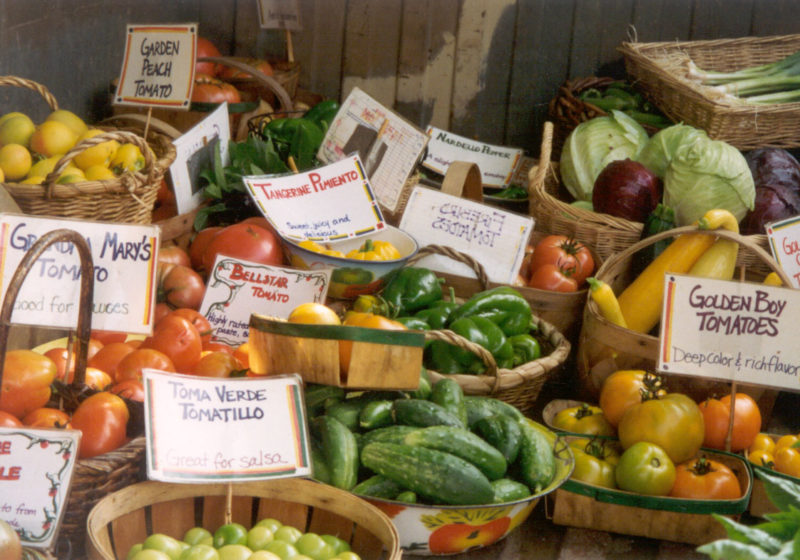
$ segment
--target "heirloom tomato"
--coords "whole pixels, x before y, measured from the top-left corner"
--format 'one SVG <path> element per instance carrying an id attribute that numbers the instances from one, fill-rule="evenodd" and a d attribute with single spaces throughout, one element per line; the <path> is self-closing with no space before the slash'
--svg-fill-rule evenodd
<path id="1" fill-rule="evenodd" d="M 749 452 L 754 452 L 759 450 L 763 450 L 769 453 L 773 452 L 776 446 L 776 444 L 772 437 L 768 434 L 764 433 L 759 433 L 754 439 L 754 440 L 748 449 Z"/>
<path id="2" fill-rule="evenodd" d="M 142 371 L 145 369 L 154 369 L 172 373 L 176 372 L 174 364 L 170 358 L 162 352 L 155 349 L 147 348 L 138 348 L 124 357 L 118 364 L 116 369 L 115 380 L 118 383 L 128 380 L 142 380 Z"/>
<path id="3" fill-rule="evenodd" d="M 762 449 L 760 449 L 752 452 L 748 452 L 747 457 L 749 461 L 755 465 L 770 468 L 774 468 L 774 458 L 773 453 Z"/>
<path id="4" fill-rule="evenodd" d="M 188 319 L 195 327 L 198 331 L 201 337 L 201 342 L 204 346 L 211 342 L 212 332 L 212 328 L 210 323 L 207 318 L 198 311 L 190 308 L 179 308 L 172 311 L 171 313 Z"/>
<path id="5" fill-rule="evenodd" d="M 240 93 L 233 85 L 213 77 L 206 74 L 195 74 L 195 80 L 191 98 L 191 102 L 208 103 L 221 103 L 225 102 L 232 104 L 241 102 L 241 97 Z"/>
<path id="6" fill-rule="evenodd" d="M 202 350 L 201 335 L 192 322 L 181 316 L 171 313 L 157 323 L 152 335 L 146 338 L 139 349 L 154 349 L 168 356 L 179 373 L 187 373 L 191 371 L 195 364 L 199 361 Z"/>
<path id="7" fill-rule="evenodd" d="M 616 488 L 615 469 L 619 456 L 615 451 L 606 448 L 607 440 L 580 438 L 569 443 L 575 459 L 575 466 L 571 478 L 585 483 L 608 488 Z M 608 458 L 612 456 L 614 457 L 613 461 Z"/>
<path id="8" fill-rule="evenodd" d="M 733 420 L 733 428 L 731 436 L 730 450 L 736 452 L 748 449 L 760 432 L 762 420 L 761 414 L 757 404 L 753 398 L 744 393 L 736 393 L 735 398 Z M 716 449 L 724 449 L 730 423 L 731 403 L 731 395 L 727 395 L 719 399 L 709 398 L 700 404 L 705 424 L 705 431 L 704 446 Z"/>
<path id="9" fill-rule="evenodd" d="M 702 457 L 676 465 L 676 475 L 674 484 L 669 494 L 674 497 L 692 499 L 725 499 L 729 500 L 741 498 L 742 494 L 739 482 L 733 471 L 726 465 L 718 461 Z"/>
<path id="10" fill-rule="evenodd" d="M 177 245 L 167 245 L 160 248 L 157 255 L 157 262 L 161 262 L 170 263 L 176 265 L 191 266 L 191 261 L 188 253 L 184 249 Z"/>
<path id="11" fill-rule="evenodd" d="M 2 381 L 0 389 L 0 410 L 7 412 L 20 419 L 36 408 L 44 406 L 51 397 L 51 385 L 56 378 L 57 368 L 55 363 L 48 357 L 31 350 L 23 349 L 15 349 L 6 352 Z"/>
<path id="12" fill-rule="evenodd" d="M 791 447 L 798 443 L 800 440 L 797 435 L 791 434 L 787 434 L 779 437 L 776 442 L 773 451 L 773 453 L 784 447 Z"/>
<path id="13" fill-rule="evenodd" d="M 594 260 L 592 254 L 586 246 L 576 240 L 564 235 L 553 234 L 542 238 L 535 246 L 530 261 L 530 272 L 532 276 L 538 268 L 545 264 L 552 264 L 563 270 L 580 285 L 594 272 Z"/>
<path id="14" fill-rule="evenodd" d="M 197 35 L 196 44 L 196 59 L 205 58 L 213 58 L 222 56 L 219 50 L 213 42 L 206 38 Z M 195 74 L 206 74 L 214 76 L 221 70 L 221 66 L 214 62 L 206 61 L 196 61 L 195 66 Z"/>
<path id="15" fill-rule="evenodd" d="M 70 418 L 69 414 L 59 409 L 47 407 L 42 407 L 33 410 L 23 418 L 23 424 L 28 427 L 43 428 L 54 428 L 71 429 Z"/>
<path id="16" fill-rule="evenodd" d="M 20 537 L 16 530 L 6 521 L 0 520 L 0 557 L 4 560 L 17 560 L 23 558 L 23 550 Z"/>
<path id="17" fill-rule="evenodd" d="M 774 469 L 777 471 L 787 475 L 800 478 L 800 449 L 790 446 L 786 447 L 776 448 L 773 456 L 774 458 Z"/>
<path id="18" fill-rule="evenodd" d="M 0 427 L 20 427 L 24 424 L 17 417 L 7 412 L 0 410 Z"/>
<path id="19" fill-rule="evenodd" d="M 221 255 L 268 265 L 281 265 L 283 261 L 283 254 L 279 240 L 271 231 L 250 223 L 239 223 L 225 227 L 214 236 L 208 244 L 203 254 L 203 268 L 209 276 L 217 255 Z"/>
<path id="20" fill-rule="evenodd" d="M 295 307 L 288 316 L 287 321 L 291 323 L 313 324 L 334 325 L 340 325 L 341 321 L 336 312 L 331 308 L 324 304 L 316 302 L 306 302 Z"/>
<path id="21" fill-rule="evenodd" d="M 591 435 L 598 435 L 609 436 L 614 435 L 615 431 L 605 418 L 602 411 L 599 407 L 590 405 L 587 402 L 580 405 L 567 408 L 560 411 L 553 417 L 553 426 L 569 432 Z"/>
<path id="22" fill-rule="evenodd" d="M 127 338 L 127 333 L 102 330 L 91 330 L 91 338 L 105 345 L 115 342 L 124 342 Z"/>
<path id="23" fill-rule="evenodd" d="M 79 447 L 79 458 L 88 458 L 108 452 L 118 448 L 126 442 L 126 428 L 129 417 L 129 411 L 124 401 L 117 395 L 105 391 L 91 395 L 79 404 L 72 416 L 72 427 L 82 432 Z"/>
<path id="24" fill-rule="evenodd" d="M 198 376 L 220 378 L 235 377 L 246 369 L 233 354 L 222 351 L 211 351 L 204 354 L 194 367 L 191 373 Z"/>
<path id="25" fill-rule="evenodd" d="M 161 279 L 158 292 L 158 299 L 176 308 L 186 308 L 198 310 L 202 302 L 206 287 L 203 277 L 191 267 L 177 264 L 168 270 Z"/>
<path id="26" fill-rule="evenodd" d="M 665 450 L 656 444 L 644 441 L 640 441 L 628 448 L 622 455 L 615 471 L 615 479 L 619 488 L 628 491 L 648 495 L 663 496 L 669 493 L 674 483 L 676 476 L 674 463 L 667 454 Z"/>
<path id="27" fill-rule="evenodd" d="M 642 394 L 661 396 L 667 393 L 662 388 L 662 381 L 660 377 L 652 373 L 641 370 L 618 370 L 605 379 L 599 397 L 599 405 L 605 417 L 612 426 L 616 428 L 621 420 L 624 413 L 631 406 L 642 402 Z"/>
<path id="28" fill-rule="evenodd" d="M 112 342 L 107 344 L 102 348 L 88 361 L 87 365 L 96 368 L 105 372 L 112 377 L 116 377 L 116 370 L 119 363 L 124 357 L 135 350 L 130 344 L 123 342 Z"/>
<path id="29" fill-rule="evenodd" d="M 115 383 L 110 387 L 109 391 L 126 399 L 137 402 L 144 402 L 144 389 L 141 381 L 133 379 L 128 379 Z"/>
<path id="30" fill-rule="evenodd" d="M 211 226 L 203 229 L 195 234 L 189 246 L 189 254 L 191 265 L 195 270 L 203 271 L 203 255 L 206 248 L 216 234 L 220 232 L 223 228 L 222 226 Z"/>
<path id="31" fill-rule="evenodd" d="M 533 270 L 527 284 L 527 286 L 538 289 L 560 292 L 574 292 L 578 290 L 579 285 L 576 279 L 572 276 L 574 269 L 567 269 L 558 264 L 546 263 Z"/>
<path id="32" fill-rule="evenodd" d="M 669 393 L 662 397 L 646 400 L 629 408 L 624 414 L 618 426 L 618 435 L 623 448 L 627 449 L 638 442 L 647 442 L 656 444 L 663 449 L 674 463 L 680 463 L 693 458 L 703 443 L 704 435 L 703 416 L 697 404 L 688 396 L 678 393 Z"/>

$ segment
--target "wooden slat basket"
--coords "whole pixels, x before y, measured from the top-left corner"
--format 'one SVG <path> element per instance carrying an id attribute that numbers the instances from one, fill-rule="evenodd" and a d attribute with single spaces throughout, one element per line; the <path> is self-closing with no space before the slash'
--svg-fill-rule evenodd
<path id="1" fill-rule="evenodd" d="M 790 148 L 800 146 L 800 102 L 762 105 L 729 102 L 724 100 L 710 88 L 696 84 L 687 77 L 687 64 L 690 59 L 702 69 L 726 72 L 773 62 L 800 50 L 800 34 L 779 36 L 757 37 L 694 41 L 677 41 L 648 43 L 624 42 L 618 49 L 624 57 L 627 74 L 650 100 L 675 122 L 682 122 L 705 130 L 711 138 L 725 141 L 741 150 L 768 147 Z"/>
<path id="2" fill-rule="evenodd" d="M 86 534 L 88 558 L 92 560 L 123 560 L 132 545 L 142 541 L 150 534 L 157 532 L 165 533 L 180 539 L 188 529 L 200 525 L 212 531 L 230 520 L 250 528 L 260 519 L 271 517 L 305 532 L 334 535 L 346 541 L 362 559 L 399 560 L 401 556 L 398 533 L 388 516 L 374 506 L 348 492 L 306 479 L 290 478 L 277 480 L 226 484 L 173 484 L 150 481 L 126 487 L 106 497 L 96 504 L 89 515 Z M 226 516 L 230 499 L 230 516 Z"/>

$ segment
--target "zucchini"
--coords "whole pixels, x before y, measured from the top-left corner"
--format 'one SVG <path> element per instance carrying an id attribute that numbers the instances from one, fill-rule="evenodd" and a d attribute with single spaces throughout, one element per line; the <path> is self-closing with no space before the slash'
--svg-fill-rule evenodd
<path id="1" fill-rule="evenodd" d="M 498 414 L 506 415 L 518 421 L 526 419 L 521 411 L 512 405 L 491 397 L 479 396 L 465 396 L 464 400 L 467 412 L 467 421 L 469 429 L 473 429 L 477 421 L 482 418 Z"/>
<path id="2" fill-rule="evenodd" d="M 462 421 L 462 427 L 467 427 L 467 414 L 463 391 L 460 385 L 454 380 L 450 378 L 442 378 L 432 386 L 430 400 L 451 412 Z"/>
<path id="3" fill-rule="evenodd" d="M 359 444 L 360 450 L 369 443 L 375 442 L 390 443 L 402 443 L 408 434 L 419 429 L 413 426 L 399 425 L 392 425 L 382 428 L 378 428 L 361 434 Z"/>
<path id="4" fill-rule="evenodd" d="M 491 482 L 494 492 L 494 503 L 503 503 L 510 502 L 526 498 L 531 495 L 530 489 L 524 484 L 518 481 L 508 478 L 501 478 Z"/>
<path id="5" fill-rule="evenodd" d="M 494 491 L 490 482 L 480 470 L 470 463 L 449 453 L 430 448 L 388 443 L 370 443 L 363 448 L 361 458 L 364 465 L 376 473 L 390 478 L 402 486 L 433 503 L 443 505 L 470 505 L 491 503 L 494 497 Z"/>
<path id="6" fill-rule="evenodd" d="M 501 452 L 480 437 L 465 428 L 458 428 L 447 426 L 431 426 L 414 431 L 406 436 L 404 444 L 414 446 L 421 446 L 450 453 L 467 461 L 478 467 L 489 480 L 494 480 L 502 477 L 506 472 L 508 464 L 505 458 Z"/>
<path id="7" fill-rule="evenodd" d="M 410 426 L 423 427 L 438 425 L 444 425 L 456 427 L 463 427 L 460 419 L 443 407 L 431 401 L 411 398 L 413 399 L 397 400 L 393 402 L 393 416 L 396 424 L 402 424 Z"/>
<path id="8" fill-rule="evenodd" d="M 474 429 L 477 434 L 498 450 L 511 465 L 517 458 L 521 443 L 522 437 L 521 430 L 517 421 L 507 416 L 500 414 L 496 414 L 482 418 L 475 423 Z"/>
<path id="9" fill-rule="evenodd" d="M 394 499 L 399 493 L 403 492 L 403 488 L 393 480 L 381 475 L 377 474 L 364 480 L 356 485 L 352 490 L 353 494 L 364 496 L 387 499 Z"/>
<path id="10" fill-rule="evenodd" d="M 549 485 L 555 475 L 556 465 L 551 443 L 543 432 L 530 425 L 528 420 L 523 420 L 518 423 L 521 429 L 521 445 L 516 464 L 520 481 L 524 483 L 534 492 L 539 492 Z"/>
<path id="11" fill-rule="evenodd" d="M 360 411 L 358 418 L 358 425 L 360 429 L 369 430 L 388 426 L 393 423 L 392 410 L 394 401 L 388 400 L 378 400 L 367 403 Z"/>
<path id="12" fill-rule="evenodd" d="M 359 464 L 359 456 L 357 440 L 354 434 L 341 422 L 333 416 L 324 415 L 313 419 L 311 423 L 312 433 L 317 435 L 321 445 L 326 464 L 329 468 L 331 485 L 346 490 L 351 490 L 357 483 Z"/>

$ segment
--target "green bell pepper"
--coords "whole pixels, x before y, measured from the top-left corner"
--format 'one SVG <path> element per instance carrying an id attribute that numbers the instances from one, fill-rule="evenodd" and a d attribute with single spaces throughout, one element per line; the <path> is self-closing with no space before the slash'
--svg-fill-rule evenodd
<path id="1" fill-rule="evenodd" d="M 414 330 L 430 330 L 431 326 L 424 320 L 415 316 L 404 316 L 395 318 L 394 320 L 404 325 L 409 329 Z"/>
<path id="2" fill-rule="evenodd" d="M 513 359 L 512 368 L 538 359 L 541 355 L 541 348 L 539 343 L 535 338 L 528 334 L 519 334 L 507 338 L 512 347 L 513 351 Z"/>
<path id="3" fill-rule="evenodd" d="M 304 118 L 316 123 L 323 131 L 327 131 L 340 108 L 340 106 L 338 102 L 334 100 L 325 100 L 315 105 L 304 114 Z"/>
<path id="4" fill-rule="evenodd" d="M 436 276 L 434 272 L 426 268 L 416 267 L 404 267 L 393 273 L 381 293 L 381 297 L 387 302 L 393 316 L 401 316 L 410 315 L 417 311 L 427 307 L 443 298 L 442 285 L 444 280 Z"/>
<path id="5" fill-rule="evenodd" d="M 446 328 L 451 314 L 459 305 L 455 300 L 454 288 L 450 286 L 450 297 L 449 302 L 443 299 L 434 303 L 430 306 L 417 312 L 414 316 L 426 321 L 432 329 L 440 330 Z"/>
<path id="6" fill-rule="evenodd" d="M 510 336 L 529 333 L 533 327 L 531 306 L 518 291 L 508 286 L 499 286 L 494 288 L 477 293 L 453 312 L 450 317 L 451 323 L 461 318 L 479 316 L 487 318 L 500 327 L 505 336 Z"/>
<path id="7" fill-rule="evenodd" d="M 513 349 L 510 343 L 498 326 L 488 319 L 478 316 L 471 316 L 454 321 L 448 326 L 452 331 L 466 339 L 485 348 L 492 354 L 498 367 L 503 368 L 511 367 L 513 363 Z M 483 374 L 486 370 L 486 366 L 478 355 L 466 349 L 441 341 L 434 341 L 429 345 L 431 362 L 434 369 L 443 373 L 454 373 Z"/>
<path id="8" fill-rule="evenodd" d="M 312 167 L 317 152 L 324 138 L 324 132 L 315 122 L 302 118 L 292 120 L 298 121 L 291 140 L 290 147 L 290 154 L 292 155 L 299 170 L 305 170 Z"/>

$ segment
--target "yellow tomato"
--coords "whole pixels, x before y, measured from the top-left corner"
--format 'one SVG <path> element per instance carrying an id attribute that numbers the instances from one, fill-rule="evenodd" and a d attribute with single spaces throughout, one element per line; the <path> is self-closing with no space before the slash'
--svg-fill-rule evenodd
<path id="1" fill-rule="evenodd" d="M 772 454 L 777 454 L 778 450 L 786 447 L 790 447 L 796 443 L 800 440 L 797 435 L 788 434 L 782 436 L 776 441 L 774 449 Z"/>
<path id="2" fill-rule="evenodd" d="M 776 471 L 795 477 L 800 477 L 800 449 L 789 447 L 783 447 L 778 449 L 777 449 L 774 455 L 774 467 Z"/>
<path id="3" fill-rule="evenodd" d="M 287 320 L 291 323 L 317 324 L 334 325 L 340 325 L 341 321 L 339 317 L 333 309 L 321 303 L 312 302 L 308 302 L 299 305 L 292 310 Z"/>
<path id="4" fill-rule="evenodd" d="M 759 449 L 752 452 L 748 452 L 748 460 L 755 465 L 765 467 L 772 468 L 774 464 L 774 459 L 773 455 L 769 452 L 763 449 Z"/>
<path id="5" fill-rule="evenodd" d="M 759 433 L 756 437 L 753 442 L 749 448 L 750 453 L 760 450 L 764 451 L 771 454 L 774 450 L 776 446 L 775 442 L 770 435 L 763 433 Z"/>
<path id="6" fill-rule="evenodd" d="M 140 171 L 145 166 L 145 159 L 139 147 L 133 144 L 125 143 L 118 147 L 111 160 L 110 166 L 116 174 L 121 174 L 127 171 Z"/>

